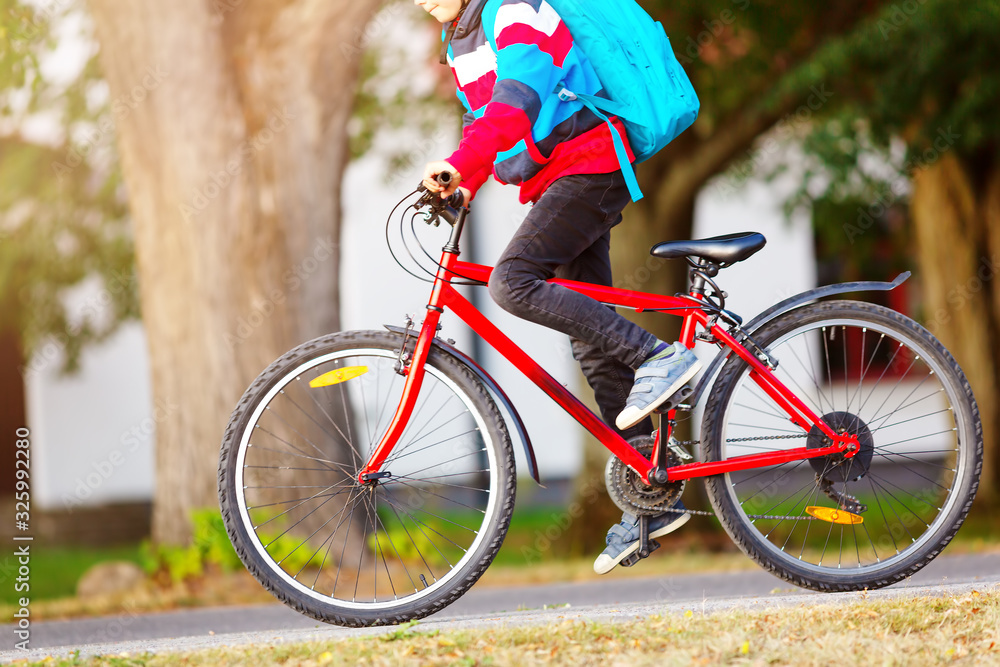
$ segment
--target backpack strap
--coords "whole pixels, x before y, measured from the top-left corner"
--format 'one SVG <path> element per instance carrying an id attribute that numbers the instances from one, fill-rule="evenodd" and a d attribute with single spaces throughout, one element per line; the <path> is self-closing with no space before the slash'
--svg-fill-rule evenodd
<path id="1" fill-rule="evenodd" d="M 449 48 L 458 24 L 458 18 L 456 18 L 447 28 L 443 36 L 439 57 L 440 64 L 447 65 L 448 63 L 447 57 Z"/>
<path id="2" fill-rule="evenodd" d="M 624 118 L 625 110 L 623 106 L 611 100 L 591 95 L 575 94 L 560 84 L 556 91 L 559 98 L 564 101 L 579 101 L 607 125 L 610 130 L 617 158 L 628 189 L 633 202 L 641 200 L 644 196 L 638 184 L 633 166 L 630 160 L 619 131 L 613 125 L 608 117 L 600 109 L 606 110 L 609 114 Z"/>
<path id="3" fill-rule="evenodd" d="M 459 33 L 460 36 L 476 29 L 480 22 L 486 4 L 486 0 L 466 0 L 460 10 L 458 15 L 448 27 L 443 34 L 442 43 L 439 59 L 440 64 L 448 65 L 447 57 L 449 48 L 457 28 L 462 21 L 467 9 L 474 4 L 470 18 L 469 25 L 463 29 L 464 33 Z"/>

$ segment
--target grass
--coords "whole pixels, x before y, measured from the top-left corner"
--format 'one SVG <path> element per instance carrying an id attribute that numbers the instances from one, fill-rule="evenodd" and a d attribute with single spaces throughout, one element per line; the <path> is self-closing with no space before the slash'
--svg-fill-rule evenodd
<path id="1" fill-rule="evenodd" d="M 110 561 L 128 561 L 136 564 L 140 564 L 140 555 L 139 544 L 98 549 L 53 548 L 41 546 L 32 546 L 31 553 L 30 596 L 32 600 L 49 600 L 74 596 L 78 581 L 87 570 L 98 563 Z M 0 586 L 0 604 L 12 604 L 26 593 L 16 591 L 12 581 L 8 581 Z"/>
<path id="2" fill-rule="evenodd" d="M 322 666 L 331 665 L 630 665 L 839 665 L 934 665 L 953 664 L 1000 665 L 1000 591 L 996 589 L 957 596 L 861 600 L 851 604 L 785 608 L 755 611 L 735 610 L 704 615 L 693 609 L 639 620 L 627 617 L 618 622 L 563 621 L 540 625 L 504 626 L 458 631 L 423 630 L 419 624 L 407 623 L 380 635 L 305 643 L 215 649 L 177 654 L 127 655 L 88 658 L 48 659 L 35 665 L 150 667 L 254 665 Z"/>

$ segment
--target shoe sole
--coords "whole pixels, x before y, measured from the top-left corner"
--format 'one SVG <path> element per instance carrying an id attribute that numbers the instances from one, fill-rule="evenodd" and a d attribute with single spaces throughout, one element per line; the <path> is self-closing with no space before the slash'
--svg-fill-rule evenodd
<path id="1" fill-rule="evenodd" d="M 681 389 L 685 385 L 702 369 L 701 361 L 697 361 L 688 370 L 657 399 L 653 401 L 639 412 L 629 423 L 620 423 L 616 417 L 616 427 L 620 430 L 625 430 L 634 426 L 640 422 Z"/>
<path id="2" fill-rule="evenodd" d="M 679 518 L 667 525 L 649 534 L 649 540 L 666 535 L 678 529 L 687 523 L 691 519 L 691 514 L 682 514 Z M 618 566 L 620 562 L 637 551 L 640 545 L 638 540 L 625 549 L 611 562 L 611 566 L 602 571 L 597 571 L 595 562 L 595 572 L 599 574 L 606 574 Z"/>

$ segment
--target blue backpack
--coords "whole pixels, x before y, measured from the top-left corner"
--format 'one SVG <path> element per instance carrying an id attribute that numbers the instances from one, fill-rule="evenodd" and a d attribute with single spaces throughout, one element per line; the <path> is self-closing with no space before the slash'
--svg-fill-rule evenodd
<path id="1" fill-rule="evenodd" d="M 564 100 L 578 100 L 608 124 L 612 131 L 617 156 L 633 200 L 638 201 L 643 197 L 623 143 L 604 113 L 617 116 L 624 124 L 637 163 L 648 159 L 692 124 L 698 115 L 700 103 L 689 79 L 677 59 L 661 24 L 655 21 L 633 0 L 547 0 L 565 22 L 575 42 L 588 58 L 610 99 L 574 93 L 561 85 L 554 91 Z"/>

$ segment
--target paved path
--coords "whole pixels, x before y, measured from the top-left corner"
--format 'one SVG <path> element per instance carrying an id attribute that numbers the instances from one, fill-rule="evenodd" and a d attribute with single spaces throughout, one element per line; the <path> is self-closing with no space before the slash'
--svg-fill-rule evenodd
<path id="1" fill-rule="evenodd" d="M 506 624 L 542 623 L 562 619 L 619 620 L 691 609 L 708 612 L 734 607 L 777 606 L 800 604 L 826 604 L 860 599 L 859 593 L 819 594 L 799 589 L 759 569 L 732 573 L 698 574 L 667 577 L 608 580 L 576 584 L 558 584 L 497 588 L 475 587 L 454 605 L 423 621 L 421 627 L 448 629 Z M 13 651 L 13 625 L 0 628 L 0 662 L 51 655 L 66 655 L 79 648 L 82 654 L 130 653 L 190 650 L 215 646 L 338 638 L 390 631 L 385 629 L 349 629 L 324 625 L 280 605 L 186 610 L 163 613 L 32 623 L 29 652 Z M 1000 585 L 1000 553 L 940 557 L 911 579 L 886 590 L 870 592 L 869 598 L 952 593 Z"/>

